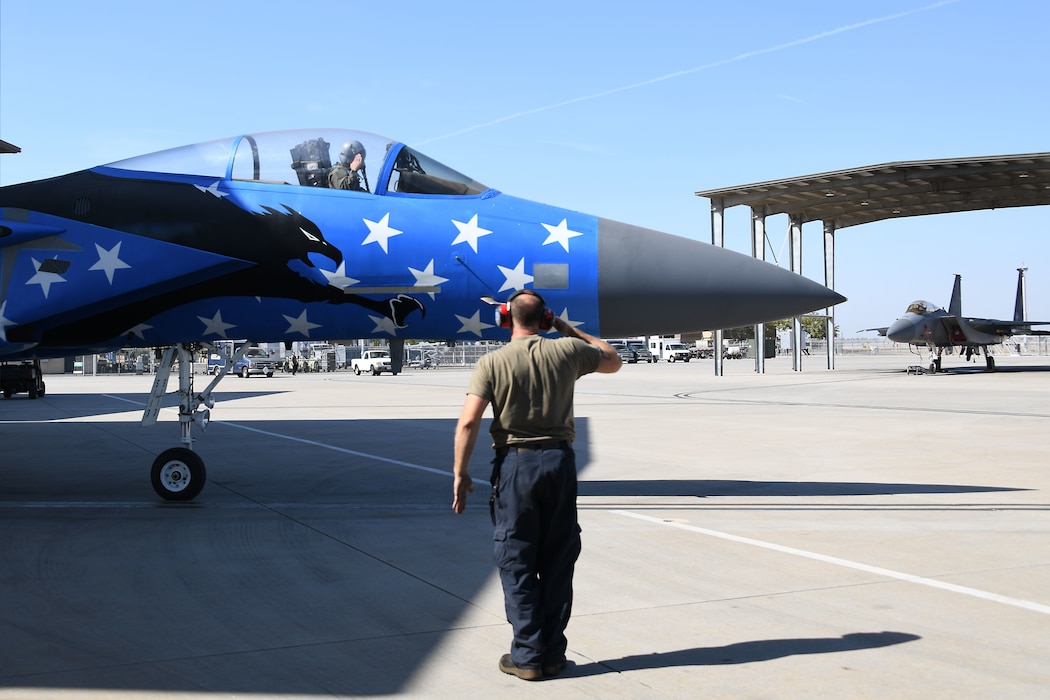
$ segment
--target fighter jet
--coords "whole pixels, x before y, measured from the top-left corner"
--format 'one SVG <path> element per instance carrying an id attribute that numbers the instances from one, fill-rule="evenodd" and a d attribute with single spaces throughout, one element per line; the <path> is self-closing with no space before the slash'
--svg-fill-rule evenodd
<path id="1" fill-rule="evenodd" d="M 1018 268 L 1018 279 L 1014 315 L 1012 320 L 987 319 L 964 317 L 961 311 L 961 275 L 956 274 L 948 311 L 927 301 L 917 300 L 909 305 L 904 315 L 888 327 L 868 329 L 864 331 L 876 331 L 893 341 L 928 348 L 931 354 L 930 373 L 941 372 L 943 354 L 951 354 L 957 350 L 967 360 L 984 352 L 987 371 L 995 371 L 995 359 L 989 352 L 989 346 L 1000 344 L 1008 337 L 1016 334 L 1049 335 L 1050 331 L 1032 330 L 1033 325 L 1050 325 L 1050 321 L 1025 321 L 1024 276 L 1027 268 Z"/>
<path id="2" fill-rule="evenodd" d="M 438 162 L 404 143 L 371 133 L 333 128 L 249 134 L 153 153 L 54 178 L 0 188 L 0 360 L 71 356 L 131 347 L 167 348 L 143 423 L 154 421 L 164 395 L 168 369 L 179 358 L 181 446 L 163 452 L 152 465 L 153 488 L 167 500 L 190 500 L 206 480 L 203 461 L 192 449 L 191 426 L 205 426 L 219 374 L 202 393 L 193 392 L 191 362 L 195 349 L 218 351 L 219 341 L 244 338 L 254 343 L 382 337 L 392 345 L 396 373 L 404 338 L 463 342 L 507 339 L 495 318 L 500 302 L 524 287 L 538 290 L 556 315 L 596 336 L 629 336 L 724 328 L 785 318 L 845 301 L 843 296 L 799 275 L 722 248 L 504 194 Z"/>

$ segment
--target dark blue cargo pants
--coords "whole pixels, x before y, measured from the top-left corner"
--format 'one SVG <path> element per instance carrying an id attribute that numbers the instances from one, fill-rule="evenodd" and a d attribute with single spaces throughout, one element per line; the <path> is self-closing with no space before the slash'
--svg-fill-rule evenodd
<path id="1" fill-rule="evenodd" d="M 575 454 L 569 442 L 543 449 L 511 448 L 499 450 L 493 464 L 493 482 L 494 558 L 499 569 L 504 592 L 506 613 L 514 634 L 510 655 L 517 666 L 532 669 L 555 664 L 564 658 L 567 642 L 564 632 L 570 617 L 573 597 L 572 582 L 575 563 L 582 549 L 576 509 L 577 485 Z"/>

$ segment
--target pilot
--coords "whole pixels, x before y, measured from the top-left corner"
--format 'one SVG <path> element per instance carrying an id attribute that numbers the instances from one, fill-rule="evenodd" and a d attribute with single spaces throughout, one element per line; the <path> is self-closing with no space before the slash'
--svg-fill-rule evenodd
<path id="1" fill-rule="evenodd" d="M 331 188 L 365 192 L 369 192 L 364 158 L 366 154 L 364 146 L 358 140 L 352 140 L 345 143 L 340 150 L 339 161 L 336 165 L 332 167 L 328 175 L 328 183 Z"/>

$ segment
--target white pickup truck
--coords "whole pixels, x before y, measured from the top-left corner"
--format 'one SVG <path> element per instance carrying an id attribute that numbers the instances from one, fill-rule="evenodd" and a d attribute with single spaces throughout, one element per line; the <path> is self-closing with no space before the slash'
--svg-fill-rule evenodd
<path id="1" fill-rule="evenodd" d="M 390 354 L 388 350 L 367 350 L 362 353 L 362 357 L 351 359 L 351 367 L 355 374 L 359 376 L 365 371 L 377 376 L 383 372 L 388 372 L 392 373 L 392 368 Z"/>

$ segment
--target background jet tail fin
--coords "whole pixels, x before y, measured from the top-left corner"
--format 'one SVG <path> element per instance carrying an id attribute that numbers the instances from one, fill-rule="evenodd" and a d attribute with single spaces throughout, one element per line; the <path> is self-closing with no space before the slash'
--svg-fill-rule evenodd
<path id="1" fill-rule="evenodd" d="M 961 275 L 956 273 L 953 290 L 948 310 L 949 315 L 957 317 L 961 317 Z"/>
<path id="2" fill-rule="evenodd" d="M 1025 287 L 1025 272 L 1027 268 L 1021 266 L 1018 270 L 1018 277 L 1013 323 L 1022 323 L 1026 320 Z"/>

